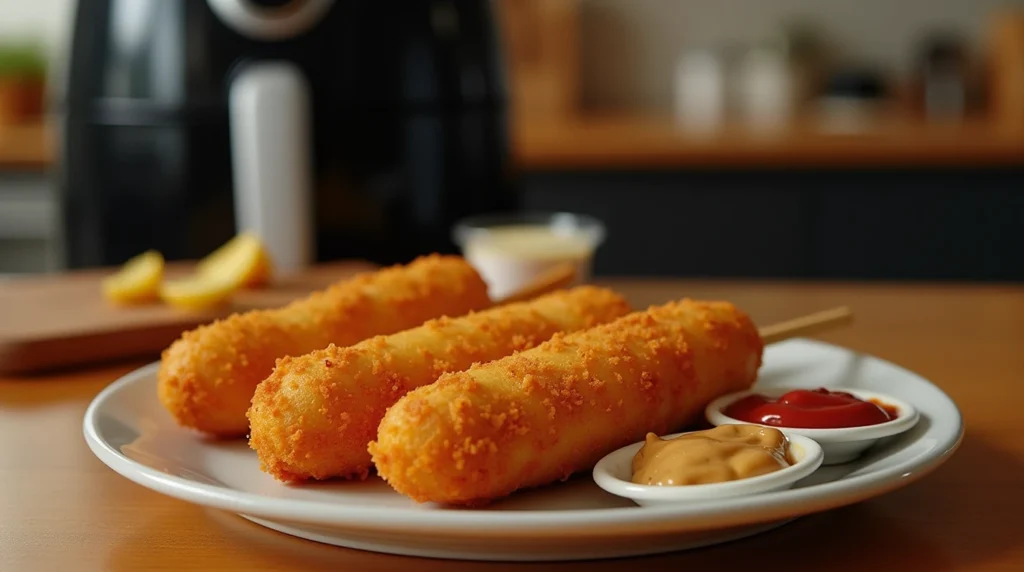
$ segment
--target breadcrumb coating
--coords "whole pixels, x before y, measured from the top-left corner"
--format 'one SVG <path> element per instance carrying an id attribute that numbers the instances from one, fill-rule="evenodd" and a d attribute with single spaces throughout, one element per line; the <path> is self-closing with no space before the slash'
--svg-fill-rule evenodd
<path id="1" fill-rule="evenodd" d="M 283 481 L 345 477 L 365 478 L 372 464 L 366 445 L 376 437 L 378 425 L 387 408 L 411 390 L 434 382 L 441 374 L 466 369 L 474 363 L 488 362 L 535 346 L 559 332 L 580 330 L 617 319 L 631 311 L 627 301 L 613 291 L 587 285 L 570 290 L 553 293 L 528 302 L 511 304 L 457 318 L 440 318 L 403 332 L 372 338 L 350 347 L 331 346 L 299 357 L 281 359 L 271 375 L 257 387 L 248 415 L 251 427 L 250 446 L 258 452 L 263 470 Z"/>
<path id="2" fill-rule="evenodd" d="M 220 437 L 239 437 L 249 432 L 246 414 L 257 385 L 271 373 L 277 359 L 305 354 L 332 344 L 347 346 L 375 335 L 401 331 L 442 315 L 461 315 L 490 305 L 485 283 L 466 261 L 458 257 L 433 255 L 417 259 L 409 264 L 361 274 L 281 308 L 251 311 L 231 316 L 185 333 L 163 352 L 158 378 L 158 394 L 161 402 L 179 424 Z"/>
<path id="3" fill-rule="evenodd" d="M 592 467 L 606 453 L 644 438 L 647 432 L 667 434 L 694 421 L 708 402 L 723 394 L 751 387 L 761 363 L 763 343 L 752 321 L 731 303 L 684 300 L 628 315 L 616 321 L 580 332 L 558 335 L 531 350 L 440 377 L 436 383 L 411 391 L 388 410 L 379 427 L 377 440 L 368 446 L 379 474 L 399 492 L 418 501 L 468 505 L 483 504 L 521 489 L 551 483 Z"/>

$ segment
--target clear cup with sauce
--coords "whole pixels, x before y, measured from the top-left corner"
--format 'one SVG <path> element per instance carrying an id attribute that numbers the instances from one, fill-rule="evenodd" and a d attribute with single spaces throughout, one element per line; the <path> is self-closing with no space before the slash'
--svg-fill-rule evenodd
<path id="1" fill-rule="evenodd" d="M 462 250 L 464 257 L 476 268 L 488 285 L 491 299 L 499 299 L 515 292 L 539 276 L 565 262 L 576 266 L 576 282 L 584 282 L 590 278 L 593 255 L 605 238 L 605 227 L 599 220 L 589 216 L 564 212 L 545 213 L 541 212 L 524 212 L 481 215 L 464 219 L 455 225 L 452 238 Z"/>

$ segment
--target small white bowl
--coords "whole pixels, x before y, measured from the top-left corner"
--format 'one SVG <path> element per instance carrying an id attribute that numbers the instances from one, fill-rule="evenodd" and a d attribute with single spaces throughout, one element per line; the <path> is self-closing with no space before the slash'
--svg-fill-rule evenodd
<path id="1" fill-rule="evenodd" d="M 799 435 L 808 437 L 819 443 L 824 451 L 824 465 L 831 465 L 849 462 L 858 457 L 880 439 L 907 431 L 917 423 L 920 415 L 913 406 L 903 401 L 888 395 L 860 389 L 843 387 L 828 387 L 829 390 L 847 392 L 863 400 L 875 399 L 897 409 L 897 418 L 884 423 L 859 427 L 826 429 L 817 429 L 786 427 L 763 425 L 779 429 L 789 435 Z M 810 388 L 786 387 L 755 389 L 725 395 L 711 402 L 705 409 L 705 416 L 710 423 L 716 426 L 725 424 L 750 423 L 723 414 L 723 410 L 736 401 L 753 394 L 760 394 L 769 397 L 778 397 L 792 390 Z"/>
<path id="2" fill-rule="evenodd" d="M 590 276 L 593 257 L 597 249 L 604 241 L 606 232 L 604 224 L 590 216 L 565 212 L 509 212 L 477 215 L 458 221 L 453 230 L 452 239 L 461 248 L 463 256 L 477 270 L 488 285 L 490 298 L 499 299 L 513 293 L 559 265 L 570 264 L 576 269 L 575 284 L 587 282 Z M 497 231 L 518 228 L 523 230 L 532 229 L 541 233 L 530 238 L 519 236 L 527 242 L 513 249 L 506 240 L 495 240 L 502 235 Z"/>
<path id="3" fill-rule="evenodd" d="M 593 477 L 597 485 L 611 494 L 631 499 L 640 506 L 651 506 L 737 497 L 788 489 L 798 481 L 814 472 L 822 463 L 824 454 L 820 446 L 811 439 L 798 435 L 790 435 L 783 430 L 790 442 L 790 452 L 795 462 L 791 466 L 763 475 L 728 482 L 692 485 L 673 485 L 665 486 L 636 484 L 631 482 L 633 457 L 644 445 L 643 441 L 621 448 L 603 457 L 596 465 L 593 471 Z M 676 433 L 662 438 L 671 439 L 685 433 Z"/>

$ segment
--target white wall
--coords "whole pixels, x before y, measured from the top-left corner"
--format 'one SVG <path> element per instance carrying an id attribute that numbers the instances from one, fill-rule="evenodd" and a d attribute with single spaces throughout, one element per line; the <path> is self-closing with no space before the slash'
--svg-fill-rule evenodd
<path id="1" fill-rule="evenodd" d="M 11 40 L 42 40 L 51 50 L 60 50 L 68 39 L 74 0 L 0 0 L 0 41 Z"/>
<path id="2" fill-rule="evenodd" d="M 765 38 L 782 22 L 793 16 L 808 17 L 854 60 L 896 71 L 908 69 L 919 35 L 933 27 L 951 29 L 980 45 L 994 11 L 1003 6 L 1024 7 L 1024 0 L 580 0 L 582 4 L 583 40 L 583 88 L 586 103 L 598 107 L 666 108 L 670 100 L 670 79 L 677 57 L 686 47 L 750 42 Z"/>
<path id="3" fill-rule="evenodd" d="M 772 28 L 793 15 L 812 17 L 834 42 L 843 46 L 852 58 L 898 71 L 907 69 L 918 35 L 934 25 L 949 28 L 980 44 L 993 11 L 1003 5 L 1024 6 L 1024 0 L 579 0 L 582 6 L 583 40 L 583 85 L 586 103 L 595 107 L 666 108 L 670 100 L 670 77 L 677 57 L 686 46 L 757 41 L 772 32 Z M 39 35 L 58 52 L 67 42 L 74 0 L 0 0 L 0 38 Z"/>

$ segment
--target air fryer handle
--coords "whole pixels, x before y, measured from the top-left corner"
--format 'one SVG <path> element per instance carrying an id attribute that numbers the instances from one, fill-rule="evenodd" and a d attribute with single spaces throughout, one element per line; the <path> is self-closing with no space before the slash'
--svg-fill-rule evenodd
<path id="1" fill-rule="evenodd" d="M 310 89 L 305 77 L 299 68 L 290 62 L 274 61 L 247 64 L 234 78 L 229 89 L 229 109 L 235 208 L 237 230 L 253 232 L 262 239 L 268 250 L 276 270 L 285 274 L 299 270 L 311 263 L 314 257 L 312 207 L 312 166 L 310 135 Z"/>

